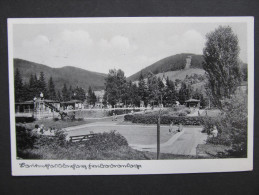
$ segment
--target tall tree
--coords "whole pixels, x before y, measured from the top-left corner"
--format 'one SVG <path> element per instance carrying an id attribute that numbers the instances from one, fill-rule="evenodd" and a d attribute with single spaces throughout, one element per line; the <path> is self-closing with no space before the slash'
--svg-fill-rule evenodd
<path id="1" fill-rule="evenodd" d="M 138 94 L 140 101 L 144 101 L 144 104 L 147 105 L 148 101 L 148 88 L 145 80 L 144 79 L 142 72 L 140 74 L 138 85 Z"/>
<path id="2" fill-rule="evenodd" d="M 164 102 L 166 104 L 171 105 L 175 104 L 176 98 L 176 93 L 175 86 L 173 81 L 169 80 L 169 79 L 167 76 L 166 83 L 165 95 Z"/>
<path id="3" fill-rule="evenodd" d="M 49 99 L 54 100 L 56 100 L 56 96 L 55 85 L 54 85 L 52 77 L 50 77 L 48 83 L 48 91 Z"/>
<path id="4" fill-rule="evenodd" d="M 61 102 L 62 100 L 63 102 L 63 99 L 61 95 L 59 90 L 58 89 L 57 96 L 57 100 Z"/>
<path id="5" fill-rule="evenodd" d="M 69 101 L 70 99 L 68 91 L 66 84 L 65 82 L 64 85 L 62 89 L 62 97 L 63 101 Z"/>
<path id="6" fill-rule="evenodd" d="M 140 104 L 140 98 L 138 94 L 138 88 L 136 84 L 134 83 L 131 82 L 133 81 L 129 81 L 128 83 L 127 81 L 127 99 L 126 104 L 131 104 L 137 106 L 141 105 Z"/>
<path id="7" fill-rule="evenodd" d="M 182 82 L 180 90 L 179 89 L 178 99 L 181 104 L 184 104 L 186 100 L 189 100 L 187 99 L 191 98 L 192 90 L 190 86 L 187 86 L 185 82 Z"/>
<path id="8" fill-rule="evenodd" d="M 158 90 L 159 94 L 158 94 L 160 99 L 159 102 L 160 103 L 165 103 L 165 97 L 166 87 L 163 82 L 161 78 L 159 76 L 157 80 L 158 84 Z"/>
<path id="9" fill-rule="evenodd" d="M 85 92 L 83 88 L 77 86 L 75 90 L 74 89 L 73 97 L 78 100 L 85 101 L 86 97 Z"/>
<path id="10" fill-rule="evenodd" d="M 69 100 L 76 99 L 77 99 L 75 93 L 75 89 L 74 91 L 71 85 L 70 86 L 68 90 L 68 92 Z M 77 86 L 77 88 L 78 88 L 78 87 Z"/>
<path id="11" fill-rule="evenodd" d="M 231 27 L 227 26 L 219 26 L 215 31 L 211 32 L 206 35 L 207 41 L 205 47 L 203 51 L 204 60 L 203 67 L 207 73 L 209 86 L 211 90 L 211 97 L 215 105 L 221 107 L 221 100 L 225 98 L 230 98 L 230 95 L 234 93 L 241 80 L 241 75 L 239 65 L 239 61 L 238 57 L 239 53 L 238 37 L 232 31 Z"/>
<path id="12" fill-rule="evenodd" d="M 48 93 L 45 80 L 45 76 L 43 72 L 40 72 L 40 75 L 38 83 L 38 88 L 41 94 L 42 92 L 44 96 L 44 98 L 48 98 Z"/>
<path id="13" fill-rule="evenodd" d="M 97 98 L 94 92 L 91 87 L 92 86 L 89 86 L 87 94 L 87 98 L 86 96 L 87 100 L 87 102 L 91 105 L 95 105 L 95 104 L 97 100 Z"/>
<path id="14" fill-rule="evenodd" d="M 18 68 L 16 68 L 15 75 L 15 79 L 14 77 L 15 81 L 14 83 L 15 87 L 15 102 L 20 102 L 24 100 L 23 94 L 24 96 L 24 90 L 22 78 L 20 72 Z"/>
<path id="15" fill-rule="evenodd" d="M 148 87 L 148 91 L 150 103 L 159 103 L 160 99 L 160 93 L 159 89 L 158 80 L 156 76 L 151 72 L 148 73 L 148 79 L 147 77 L 148 81 L 147 80 Z"/>
<path id="16" fill-rule="evenodd" d="M 123 71 L 122 70 L 110 69 L 106 79 L 104 80 L 106 81 L 105 86 L 105 97 L 104 97 L 107 102 L 113 106 L 117 103 L 121 102 L 124 100 L 125 100 L 127 90 L 126 89 L 127 85 L 126 82 L 126 78 Z"/>

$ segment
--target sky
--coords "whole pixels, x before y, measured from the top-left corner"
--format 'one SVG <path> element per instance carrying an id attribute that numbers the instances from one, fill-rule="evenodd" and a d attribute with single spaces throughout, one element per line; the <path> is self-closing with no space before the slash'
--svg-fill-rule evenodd
<path id="1" fill-rule="evenodd" d="M 229 25 L 237 36 L 239 40 L 240 52 L 239 56 L 242 61 L 247 62 L 247 38 L 246 23 L 55 23 L 49 23 L 45 24 L 14 24 L 13 29 L 13 48 L 14 58 L 18 58 L 46 65 L 55 68 L 67 66 L 72 66 L 96 72 L 107 73 L 111 68 L 122 69 L 127 77 L 165 57 L 181 53 L 187 53 L 201 54 L 205 45 L 206 39 L 206 34 L 214 30 L 220 25 L 224 26 Z"/>

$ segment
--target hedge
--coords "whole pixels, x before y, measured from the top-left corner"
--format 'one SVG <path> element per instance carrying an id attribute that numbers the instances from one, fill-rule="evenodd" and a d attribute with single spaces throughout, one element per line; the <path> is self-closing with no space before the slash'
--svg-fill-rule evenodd
<path id="1" fill-rule="evenodd" d="M 169 124 L 172 122 L 175 124 L 190 125 L 200 125 L 204 124 L 204 119 L 209 117 L 196 116 L 198 117 L 179 116 L 163 115 L 162 115 L 160 120 L 161 124 Z M 157 115 L 150 115 L 136 114 L 134 115 L 125 115 L 124 118 L 125 121 L 130 121 L 133 123 L 152 124 L 156 124 L 157 120 Z"/>

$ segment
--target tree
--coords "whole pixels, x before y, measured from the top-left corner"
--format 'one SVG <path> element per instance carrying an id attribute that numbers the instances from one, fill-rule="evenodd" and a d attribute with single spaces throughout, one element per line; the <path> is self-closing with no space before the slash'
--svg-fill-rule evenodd
<path id="1" fill-rule="evenodd" d="M 110 69 L 106 79 L 104 80 L 106 81 L 105 86 L 105 95 L 104 99 L 110 104 L 113 106 L 117 103 L 121 102 L 124 100 L 126 100 L 127 87 L 126 78 L 123 71 L 122 70 Z"/>
<path id="2" fill-rule="evenodd" d="M 148 102 L 148 88 L 143 76 L 142 71 L 140 74 L 138 86 L 138 95 L 140 100 L 145 102 L 144 103 L 146 106 Z"/>
<path id="3" fill-rule="evenodd" d="M 57 96 L 57 100 L 61 102 L 62 100 L 63 102 L 63 99 L 61 95 L 59 90 L 58 89 Z"/>
<path id="4" fill-rule="evenodd" d="M 48 94 L 50 99 L 52 100 L 56 100 L 56 96 L 55 85 L 54 85 L 52 77 L 51 76 L 48 82 Z"/>
<path id="5" fill-rule="evenodd" d="M 129 81 L 128 83 L 127 81 L 127 97 L 126 95 L 128 102 L 127 100 L 126 104 L 131 104 L 139 106 L 140 104 L 140 99 L 138 93 L 138 88 L 136 84 L 134 83 L 131 82 L 133 81 Z"/>
<path id="6" fill-rule="evenodd" d="M 96 105 L 95 104 L 97 100 L 97 98 L 94 92 L 91 87 L 92 86 L 89 86 L 87 96 L 87 102 L 92 105 Z"/>
<path id="7" fill-rule="evenodd" d="M 180 90 L 179 89 L 178 99 L 181 104 L 184 104 L 186 100 L 187 100 L 191 98 L 192 90 L 191 86 L 188 85 L 188 87 L 185 82 L 182 82 Z"/>
<path id="8" fill-rule="evenodd" d="M 69 101 L 70 99 L 68 91 L 66 84 L 65 83 L 62 89 L 62 97 L 63 101 Z"/>
<path id="9" fill-rule="evenodd" d="M 239 65 L 239 61 L 238 57 L 239 53 L 238 39 L 229 26 L 219 26 L 216 30 L 206 35 L 207 41 L 205 47 L 203 51 L 204 60 L 203 67 L 207 74 L 208 79 L 208 83 L 211 90 L 211 97 L 215 105 L 221 108 L 221 100 L 225 98 L 230 98 L 230 95 L 234 93 L 241 80 L 241 75 Z"/>
<path id="10" fill-rule="evenodd" d="M 78 100 L 85 101 L 86 97 L 85 92 L 83 88 L 77 86 L 75 90 L 74 89 L 73 97 Z"/>
<path id="11" fill-rule="evenodd" d="M 165 94 L 164 103 L 170 105 L 175 104 L 176 98 L 176 93 L 175 86 L 173 81 L 169 80 L 168 76 L 166 80 L 166 85 Z"/>
<path id="12" fill-rule="evenodd" d="M 15 75 L 15 80 L 14 84 L 15 90 L 15 102 L 20 102 L 24 100 L 23 94 L 24 96 L 24 90 L 23 83 L 20 72 L 18 68 L 16 68 Z"/>
<path id="13" fill-rule="evenodd" d="M 161 98 L 159 88 L 158 81 L 157 77 L 151 72 L 149 72 L 148 75 L 148 80 L 147 85 L 148 83 L 148 88 L 149 100 L 154 103 L 155 102 L 157 102 L 157 104 L 160 100 L 160 96 Z"/>
<path id="14" fill-rule="evenodd" d="M 68 94 L 69 100 L 76 99 L 75 95 L 75 91 L 73 89 L 71 85 L 70 86 L 68 90 Z"/>
<path id="15" fill-rule="evenodd" d="M 44 73 L 42 72 L 40 72 L 40 76 L 38 82 L 38 86 L 39 92 L 44 94 L 44 98 L 48 98 L 48 94 L 46 86 L 45 77 Z"/>

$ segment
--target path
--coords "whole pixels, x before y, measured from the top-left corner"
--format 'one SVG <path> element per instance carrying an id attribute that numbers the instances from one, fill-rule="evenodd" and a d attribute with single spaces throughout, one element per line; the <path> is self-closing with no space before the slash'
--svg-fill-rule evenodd
<path id="1" fill-rule="evenodd" d="M 203 133 L 201 133 L 202 129 L 201 127 L 184 127 L 184 128 L 183 132 L 181 132 L 172 137 L 169 141 L 161 145 L 160 153 L 167 153 L 183 155 L 196 155 L 196 148 L 198 144 L 204 144 L 206 139 L 207 139 L 207 134 Z M 146 146 L 142 145 L 132 145 L 133 148 L 136 149 L 144 151 L 156 152 L 156 145 L 150 145 Z"/>

